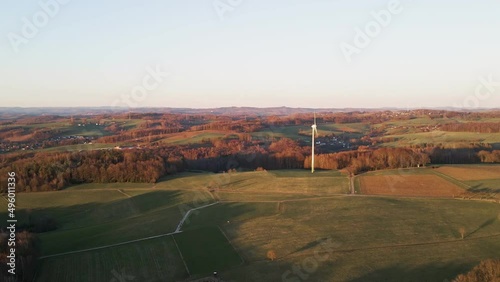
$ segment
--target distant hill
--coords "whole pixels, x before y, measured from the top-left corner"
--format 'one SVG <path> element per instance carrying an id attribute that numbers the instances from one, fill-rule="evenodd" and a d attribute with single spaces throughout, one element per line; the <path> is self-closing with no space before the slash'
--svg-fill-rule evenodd
<path id="1" fill-rule="evenodd" d="M 208 108 L 179 108 L 157 107 L 129 108 L 123 107 L 0 107 L 0 118 L 7 117 L 29 115 L 87 115 L 111 113 L 122 113 L 126 112 L 143 113 L 156 112 L 154 113 L 203 114 L 208 113 L 226 115 L 260 115 L 262 116 L 277 115 L 281 116 L 294 114 L 315 112 L 319 113 L 324 112 L 354 112 L 358 111 L 365 112 L 370 112 L 387 110 L 391 111 L 400 110 L 407 110 L 407 108 L 388 107 L 382 108 L 304 108 L 282 107 L 230 107 Z M 427 108 L 434 110 L 461 111 L 475 112 L 483 111 L 500 110 L 500 108 L 491 108 L 459 109 L 451 107 L 438 108 Z"/>

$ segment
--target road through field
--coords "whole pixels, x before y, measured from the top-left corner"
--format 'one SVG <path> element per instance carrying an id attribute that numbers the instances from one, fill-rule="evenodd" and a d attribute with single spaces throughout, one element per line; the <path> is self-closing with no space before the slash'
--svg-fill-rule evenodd
<path id="1" fill-rule="evenodd" d="M 208 207 L 213 205 L 218 204 L 218 202 L 214 202 L 214 203 L 209 204 L 195 208 L 191 209 L 187 212 L 186 213 L 179 223 L 174 233 L 178 233 L 181 232 L 180 230 L 182 227 L 185 221 L 188 217 L 189 215 L 192 211 Z"/>

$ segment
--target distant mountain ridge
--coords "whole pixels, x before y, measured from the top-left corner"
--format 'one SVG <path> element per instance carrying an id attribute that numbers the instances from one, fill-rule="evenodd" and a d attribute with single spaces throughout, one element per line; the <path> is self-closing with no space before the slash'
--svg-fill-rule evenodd
<path id="1" fill-rule="evenodd" d="M 450 107 L 406 108 L 391 107 L 375 108 L 305 108 L 283 107 L 229 107 L 207 108 L 180 108 L 158 107 L 140 107 L 136 108 L 116 107 L 0 107 L 0 116 L 9 115 L 42 115 L 46 114 L 51 115 L 87 115 L 113 113 L 124 113 L 128 112 L 141 113 L 149 113 L 153 112 L 158 113 L 187 114 L 204 114 L 208 113 L 226 115 L 261 115 L 265 116 L 272 115 L 289 115 L 294 114 L 315 112 L 319 113 L 324 112 L 363 112 L 386 111 L 416 110 L 420 109 L 473 112 L 474 111 L 491 111 L 500 110 L 500 108 L 482 108 L 466 109 Z"/>

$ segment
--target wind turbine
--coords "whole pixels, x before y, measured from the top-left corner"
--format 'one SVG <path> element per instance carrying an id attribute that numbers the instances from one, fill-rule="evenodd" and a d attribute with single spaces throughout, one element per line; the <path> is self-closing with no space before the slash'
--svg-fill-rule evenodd
<path id="1" fill-rule="evenodd" d="M 312 130 L 312 150 L 311 167 L 311 173 L 314 173 L 314 164 L 315 146 L 315 135 L 317 135 L 317 132 L 316 117 L 314 112 L 314 124 L 311 126 Z"/>

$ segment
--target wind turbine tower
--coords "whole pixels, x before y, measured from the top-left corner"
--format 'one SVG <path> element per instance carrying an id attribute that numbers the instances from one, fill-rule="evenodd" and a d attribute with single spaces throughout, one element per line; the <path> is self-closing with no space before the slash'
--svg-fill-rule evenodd
<path id="1" fill-rule="evenodd" d="M 311 126 L 312 130 L 312 149 L 311 166 L 311 173 L 314 173 L 314 164 L 315 146 L 315 135 L 317 135 L 317 132 L 316 117 L 314 112 L 314 124 Z"/>

